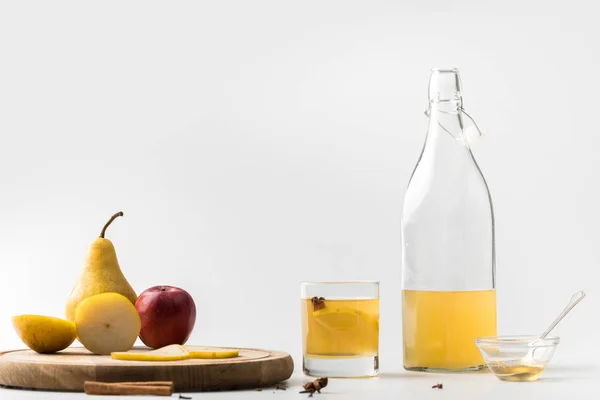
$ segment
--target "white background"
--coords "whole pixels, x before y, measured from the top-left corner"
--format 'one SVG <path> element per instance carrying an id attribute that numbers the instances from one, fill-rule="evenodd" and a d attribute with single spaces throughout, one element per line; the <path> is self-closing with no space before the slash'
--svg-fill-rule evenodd
<path id="1" fill-rule="evenodd" d="M 130 2 L 3 1 L 0 5 L 0 220 L 0 348 L 23 347 L 12 328 L 9 316 L 25 312 L 64 316 L 64 306 L 90 244 L 110 215 L 121 209 L 126 215 L 113 224 L 106 235 L 115 244 L 121 267 L 138 293 L 155 284 L 182 286 L 193 295 L 199 312 L 191 343 L 259 347 L 289 351 L 300 367 L 299 283 L 303 280 L 373 279 L 381 281 L 381 364 L 383 372 L 402 368 L 400 268 L 400 213 L 404 190 L 421 149 L 427 124 L 424 114 L 430 67 L 457 67 L 461 70 L 466 108 L 486 133 L 473 149 L 493 194 L 497 225 L 498 324 L 500 333 L 540 333 L 576 290 L 585 289 L 589 295 L 554 332 L 563 338 L 554 362 L 595 363 L 594 343 L 598 312 L 600 222 L 598 98 L 600 91 L 600 31 L 593 1 L 460 1 L 264 1 Z"/>

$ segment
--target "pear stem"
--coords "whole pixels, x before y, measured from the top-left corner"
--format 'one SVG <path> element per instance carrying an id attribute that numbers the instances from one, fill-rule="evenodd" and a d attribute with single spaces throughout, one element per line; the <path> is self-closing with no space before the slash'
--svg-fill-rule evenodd
<path id="1" fill-rule="evenodd" d="M 99 237 L 104 239 L 106 230 L 111 223 L 117 218 L 124 215 L 123 212 L 118 212 L 112 216 L 104 226 L 101 232 Z"/>

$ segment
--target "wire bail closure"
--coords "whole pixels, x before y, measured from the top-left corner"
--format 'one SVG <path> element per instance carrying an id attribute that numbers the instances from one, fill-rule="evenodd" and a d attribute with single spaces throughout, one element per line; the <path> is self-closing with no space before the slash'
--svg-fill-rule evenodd
<path id="1" fill-rule="evenodd" d="M 483 134 L 475 120 L 468 114 L 461 104 L 456 111 L 444 111 L 438 110 L 437 112 L 449 114 L 458 113 L 461 132 L 460 136 L 458 138 L 438 121 L 438 125 L 445 131 L 452 136 L 455 140 L 460 141 L 466 146 L 473 144 L 476 140 L 480 138 Z M 429 118 L 431 118 L 431 106 L 423 113 Z M 468 123 L 466 125 L 464 120 Z"/>

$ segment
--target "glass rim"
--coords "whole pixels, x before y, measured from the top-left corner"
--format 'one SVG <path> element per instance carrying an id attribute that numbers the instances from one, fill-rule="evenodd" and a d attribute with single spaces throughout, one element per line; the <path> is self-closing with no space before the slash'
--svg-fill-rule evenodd
<path id="1" fill-rule="evenodd" d="M 542 339 L 535 335 L 502 335 L 500 336 L 489 336 L 479 337 L 475 339 L 476 345 L 491 346 L 497 346 L 501 347 L 506 346 L 539 347 L 547 347 L 556 346 L 560 341 L 560 337 L 556 336 L 547 336 L 546 338 Z"/>
<path id="2" fill-rule="evenodd" d="M 300 282 L 300 286 L 319 285 L 375 285 L 379 286 L 381 281 L 373 280 L 354 280 L 352 281 L 304 281 Z"/>
<path id="3" fill-rule="evenodd" d="M 446 68 L 432 68 L 430 69 L 430 73 L 459 73 L 459 69 L 456 67 L 448 67 Z"/>

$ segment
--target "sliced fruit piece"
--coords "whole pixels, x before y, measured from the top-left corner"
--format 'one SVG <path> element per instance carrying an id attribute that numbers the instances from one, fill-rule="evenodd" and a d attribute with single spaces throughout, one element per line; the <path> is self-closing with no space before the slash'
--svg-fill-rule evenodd
<path id="1" fill-rule="evenodd" d="M 25 314 L 12 317 L 13 325 L 18 335 L 25 344 L 31 349 L 39 353 L 53 353 L 67 348 L 76 338 L 76 328 L 73 322 L 58 318 L 38 315 Z"/>
<path id="2" fill-rule="evenodd" d="M 170 345 L 155 350 L 140 352 L 128 351 L 130 352 L 111 352 L 111 358 L 119 360 L 146 361 L 175 361 L 190 358 L 190 354 L 182 345 Z"/>
<path id="3" fill-rule="evenodd" d="M 76 309 L 75 318 L 78 339 L 91 353 L 107 355 L 113 352 L 120 352 L 129 351 L 133 346 L 139 334 L 141 327 L 141 321 L 137 311 L 129 299 L 118 293 L 106 292 L 86 298 L 79 303 Z"/>
<path id="4" fill-rule="evenodd" d="M 378 317 L 362 311 L 348 307 L 338 307 L 332 306 L 330 301 L 330 306 L 323 309 L 312 312 L 307 333 L 306 350 L 310 354 L 322 356 L 337 355 L 351 355 L 366 354 L 377 351 L 378 343 Z"/>
<path id="5" fill-rule="evenodd" d="M 347 308 L 323 308 L 312 313 L 315 318 L 315 321 L 324 327 L 331 330 L 345 330 L 354 328 L 363 323 L 369 323 L 369 319 L 367 315 L 359 311 Z"/>
<path id="6" fill-rule="evenodd" d="M 184 345 L 183 347 L 189 352 L 190 358 L 209 359 L 220 359 L 237 357 L 239 354 L 239 349 L 227 348 L 223 348 L 204 346 Z"/>

